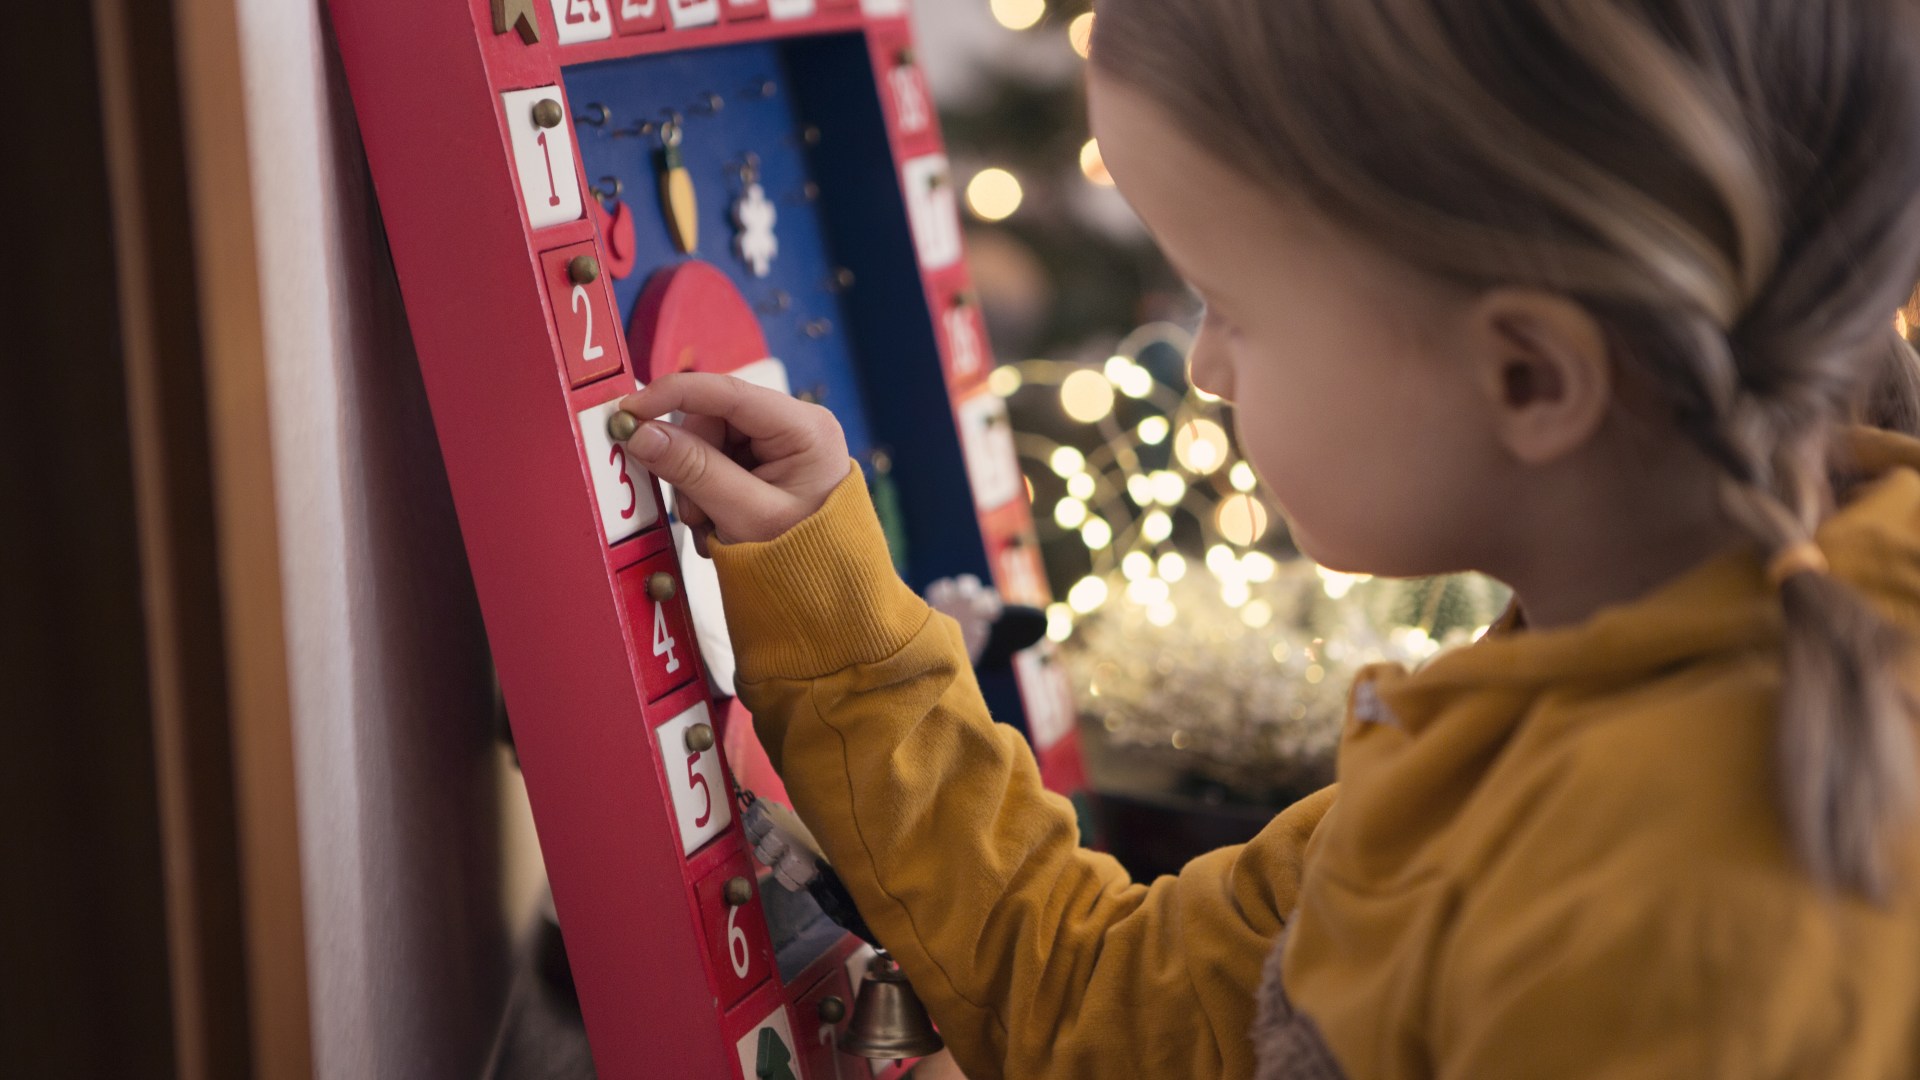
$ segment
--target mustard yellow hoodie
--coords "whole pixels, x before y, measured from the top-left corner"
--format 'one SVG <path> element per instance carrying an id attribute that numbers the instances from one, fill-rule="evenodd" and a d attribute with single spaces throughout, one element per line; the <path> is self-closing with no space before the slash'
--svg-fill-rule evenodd
<path id="1" fill-rule="evenodd" d="M 1199 857 L 1177 876 L 1137 884 L 1109 857 L 1080 848 L 1069 805 L 1043 790 L 1023 739 L 987 717 L 957 628 L 898 582 L 856 470 L 819 513 L 773 543 L 715 547 L 745 700 L 792 796 L 876 931 L 902 963 L 970 1079 L 1150 1077 L 1557 1078 L 1891 1078 L 1920 1076 L 1920 848 L 1904 888 L 1886 909 L 1816 891 L 1796 867 L 1775 808 L 1773 743 L 1782 615 L 1753 552 L 1731 553 L 1573 629 L 1499 632 L 1417 670 L 1372 668 L 1357 684 L 1339 758 L 1339 785 L 1287 809 L 1251 843 Z M 1863 589 L 1886 615 L 1920 633 L 1920 443 L 1876 431 L 1855 440 L 1870 480 L 1818 534 L 1836 575 Z"/>

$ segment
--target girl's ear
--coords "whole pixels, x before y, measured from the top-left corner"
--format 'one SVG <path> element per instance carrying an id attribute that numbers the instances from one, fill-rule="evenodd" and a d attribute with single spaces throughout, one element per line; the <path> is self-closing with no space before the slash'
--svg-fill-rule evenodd
<path id="1" fill-rule="evenodd" d="M 1496 438 L 1519 462 L 1535 465 L 1550 463 L 1580 449 L 1600 430 L 1613 404 L 1613 373 L 1606 335 L 1597 320 L 1584 307 L 1562 296 L 1540 290 L 1500 287 L 1475 300 L 1470 323 L 1474 366 L 1488 401 Z"/>

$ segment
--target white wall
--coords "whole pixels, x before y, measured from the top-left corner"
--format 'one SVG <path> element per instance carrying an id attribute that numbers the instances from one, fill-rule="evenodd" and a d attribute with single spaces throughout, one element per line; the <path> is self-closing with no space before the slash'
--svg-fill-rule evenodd
<path id="1" fill-rule="evenodd" d="M 325 1080 L 472 1078 L 480 1073 L 504 997 L 509 936 L 502 914 L 501 785 L 489 723 L 491 696 L 484 641 L 444 476 L 342 78 L 318 0 L 237 0 L 246 68 L 248 130 L 262 274 L 296 749 L 316 1077 Z"/>

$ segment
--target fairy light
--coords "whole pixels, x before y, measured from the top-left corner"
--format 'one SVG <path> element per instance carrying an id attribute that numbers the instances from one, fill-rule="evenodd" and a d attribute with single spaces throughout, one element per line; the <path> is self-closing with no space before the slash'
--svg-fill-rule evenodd
<path id="1" fill-rule="evenodd" d="M 1069 494 L 1074 497 L 1083 500 L 1091 500 L 1097 492 L 1097 482 L 1092 474 L 1083 471 L 1068 477 L 1066 486 Z"/>
<path id="2" fill-rule="evenodd" d="M 1149 480 L 1152 485 L 1153 500 L 1167 507 L 1177 506 L 1184 498 L 1187 492 L 1187 482 L 1176 473 L 1164 470 L 1149 474 Z"/>
<path id="3" fill-rule="evenodd" d="M 1241 609 L 1241 618 L 1246 625 L 1256 630 L 1265 628 L 1272 622 L 1275 613 L 1272 605 L 1268 601 L 1257 599 L 1251 601 Z"/>
<path id="4" fill-rule="evenodd" d="M 1109 588 L 1105 580 L 1098 577 L 1090 576 L 1080 580 L 1069 591 L 1067 602 L 1072 611 L 1080 615 L 1088 615 L 1105 605 L 1109 598 Z"/>
<path id="5" fill-rule="evenodd" d="M 1137 505 L 1143 507 L 1150 505 L 1155 501 L 1154 486 L 1149 475 L 1136 473 L 1128 476 L 1126 481 L 1129 498 Z"/>
<path id="6" fill-rule="evenodd" d="M 1138 426 L 1137 433 L 1143 444 L 1154 446 L 1162 444 L 1170 433 L 1171 425 L 1164 416 L 1151 416 L 1142 420 Z"/>
<path id="7" fill-rule="evenodd" d="M 1078 499 L 1069 497 L 1060 501 L 1055 507 L 1054 518 L 1057 524 L 1064 530 L 1078 529 L 1088 518 L 1089 514 L 1087 505 Z"/>
<path id="8" fill-rule="evenodd" d="M 1126 591 L 1128 600 L 1138 605 L 1145 607 L 1168 602 L 1171 595 L 1171 589 L 1166 581 L 1153 577 L 1148 577 L 1130 582 Z"/>
<path id="9" fill-rule="evenodd" d="M 1082 452 L 1075 447 L 1063 445 L 1054 450 L 1050 457 L 1049 464 L 1056 475 L 1062 478 L 1069 478 L 1084 474 L 1086 467 L 1086 459 Z"/>
<path id="10" fill-rule="evenodd" d="M 1090 183 L 1101 187 L 1113 187 L 1115 182 L 1105 163 L 1097 140 L 1090 139 L 1083 145 L 1079 157 L 1079 164 L 1083 174 Z"/>
<path id="11" fill-rule="evenodd" d="M 1257 499 L 1246 493 L 1237 493 L 1222 500 L 1216 509 L 1215 522 L 1220 534 L 1231 543 L 1248 548 L 1258 542 L 1266 534 L 1269 524 L 1267 510 Z"/>
<path id="12" fill-rule="evenodd" d="M 1194 396 L 1203 402 L 1210 403 L 1216 403 L 1224 400 L 1219 396 L 1211 393 L 1195 385 L 1191 387 Z"/>
<path id="13" fill-rule="evenodd" d="M 1175 456 L 1182 466 L 1195 474 L 1206 475 L 1215 472 L 1227 463 L 1230 444 L 1224 428 L 1213 420 L 1197 419 L 1183 425 L 1175 436 Z"/>
<path id="14" fill-rule="evenodd" d="M 1276 577 L 1279 569 L 1278 562 L 1270 556 L 1262 552 L 1254 551 L 1246 554 L 1239 562 L 1242 574 L 1251 582 L 1263 584 L 1270 582 Z"/>
<path id="15" fill-rule="evenodd" d="M 994 368 L 988 376 L 988 388 L 999 397 L 1007 398 L 1018 392 L 1024 383 L 1024 377 L 1017 366 L 1010 364 L 1004 364 Z"/>
<path id="16" fill-rule="evenodd" d="M 1034 27 L 1045 16 L 1046 8 L 1045 0 L 991 0 L 990 9 L 993 16 L 1002 26 L 1010 30 L 1023 31 Z"/>
<path id="17" fill-rule="evenodd" d="M 1177 607 L 1169 602 L 1149 606 L 1146 613 L 1147 620 L 1157 627 L 1164 628 L 1172 625 L 1178 618 Z"/>
<path id="18" fill-rule="evenodd" d="M 1322 587 L 1329 599 L 1340 600 L 1349 595 L 1360 579 L 1356 576 L 1330 570 L 1324 567 L 1319 567 L 1315 570 L 1323 583 Z"/>
<path id="19" fill-rule="evenodd" d="M 1111 525 L 1103 518 L 1097 516 L 1089 519 L 1081 528 L 1081 536 L 1084 543 L 1091 551 L 1104 550 L 1112 544 L 1113 532 Z"/>
<path id="20" fill-rule="evenodd" d="M 1176 583 L 1182 580 L 1187 575 L 1188 566 L 1185 558 L 1176 552 L 1169 552 L 1162 555 L 1158 561 L 1157 568 L 1160 577 L 1169 583 Z"/>
<path id="21" fill-rule="evenodd" d="M 1103 371 L 1107 378 L 1117 386 L 1123 381 L 1127 372 L 1135 366 L 1134 361 L 1129 357 L 1117 354 L 1108 358 L 1103 365 Z"/>
<path id="22" fill-rule="evenodd" d="M 1081 423 L 1090 424 L 1099 422 L 1111 413 L 1115 402 L 1114 388 L 1101 372 L 1083 369 L 1072 373 L 1061 383 L 1060 392 L 1062 407 L 1069 417 Z"/>
<path id="23" fill-rule="evenodd" d="M 1068 604 L 1056 602 L 1046 607 L 1047 621 L 1047 637 L 1057 643 L 1065 642 L 1071 637 L 1075 623 L 1073 610 Z"/>
<path id="24" fill-rule="evenodd" d="M 1172 536 L 1173 524 L 1171 517 L 1162 510 L 1154 510 L 1145 516 L 1141 524 L 1141 532 L 1143 537 L 1153 544 L 1163 542 Z"/>
<path id="25" fill-rule="evenodd" d="M 1094 12 L 1088 12 L 1077 16 L 1069 22 L 1067 30 L 1069 43 L 1076 54 L 1083 59 L 1089 58 L 1095 18 Z"/>
<path id="26" fill-rule="evenodd" d="M 1155 563 L 1151 556 L 1142 551 L 1132 551 L 1124 557 L 1121 564 L 1122 575 L 1129 581 L 1137 581 L 1151 576 L 1155 571 Z"/>
<path id="27" fill-rule="evenodd" d="M 1230 580 L 1222 583 L 1221 588 L 1222 600 L 1227 606 L 1238 609 L 1250 602 L 1252 598 L 1250 586 L 1242 580 Z"/>
<path id="28" fill-rule="evenodd" d="M 1024 191 L 1018 179 L 1009 171 L 995 167 L 985 169 L 974 175 L 966 188 L 966 196 L 969 207 L 977 217 L 989 222 L 1003 221 L 1016 213 L 1024 199 Z"/>
<path id="29" fill-rule="evenodd" d="M 1234 463 L 1229 472 L 1229 480 L 1231 485 L 1236 491 L 1245 492 L 1250 492 L 1254 491 L 1258 483 L 1256 474 L 1250 464 L 1244 461 Z"/>
<path id="30" fill-rule="evenodd" d="M 1241 575 L 1241 563 L 1235 553 L 1225 545 L 1213 545 L 1207 552 L 1205 558 L 1205 566 L 1218 577 L 1224 579 Z"/>

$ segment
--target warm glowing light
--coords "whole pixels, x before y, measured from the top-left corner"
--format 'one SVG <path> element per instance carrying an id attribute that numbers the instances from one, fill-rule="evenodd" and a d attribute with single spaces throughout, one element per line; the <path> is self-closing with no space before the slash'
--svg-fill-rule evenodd
<path id="1" fill-rule="evenodd" d="M 1318 684 L 1324 680 L 1326 673 L 1325 668 L 1317 663 L 1307 667 L 1303 674 L 1306 681 L 1310 684 Z"/>
<path id="2" fill-rule="evenodd" d="M 1024 382 L 1024 377 L 1017 367 L 1010 364 L 996 366 L 987 378 L 990 391 L 1003 398 L 1010 397 L 1020 389 Z"/>
<path id="3" fill-rule="evenodd" d="M 1112 527 L 1104 518 L 1096 516 L 1089 519 L 1082 527 L 1081 532 L 1082 540 L 1090 550 L 1103 550 L 1111 544 L 1113 537 Z"/>
<path id="4" fill-rule="evenodd" d="M 1234 580 L 1222 582 L 1221 593 L 1223 602 L 1234 608 L 1240 608 L 1251 601 L 1251 589 L 1244 581 Z"/>
<path id="5" fill-rule="evenodd" d="M 1230 444 L 1224 428 L 1213 420 L 1197 419 L 1182 426 L 1175 437 L 1175 458 L 1188 470 L 1200 475 L 1211 474 L 1223 466 L 1228 459 Z"/>
<path id="6" fill-rule="evenodd" d="M 1074 610 L 1066 603 L 1054 603 L 1047 606 L 1047 635 L 1049 639 L 1058 642 L 1064 642 L 1070 638 L 1074 628 Z"/>
<path id="7" fill-rule="evenodd" d="M 1216 510 L 1216 525 L 1223 537 L 1235 545 L 1249 547 L 1256 543 L 1266 534 L 1269 524 L 1267 509 L 1256 499 L 1247 493 L 1237 493 L 1221 501 Z"/>
<path id="8" fill-rule="evenodd" d="M 1168 420 L 1161 416 L 1151 416 L 1142 420 L 1137 429 L 1138 435 L 1142 442 L 1148 445 L 1161 445 L 1169 435 L 1171 426 Z"/>
<path id="9" fill-rule="evenodd" d="M 1171 507 L 1179 504 L 1187 493 L 1187 482 L 1177 474 L 1170 471 L 1158 471 L 1150 474 L 1149 478 L 1153 486 L 1154 499 L 1163 505 Z"/>
<path id="10" fill-rule="evenodd" d="M 1323 588 L 1327 596 L 1331 599 L 1337 600 L 1345 598 L 1357 584 L 1371 579 L 1367 575 L 1352 575 L 1330 570 L 1324 567 L 1317 567 L 1316 571 L 1323 583 Z"/>
<path id="11" fill-rule="evenodd" d="M 1150 477 L 1144 474 L 1134 474 L 1127 477 L 1127 489 L 1129 497 L 1138 505 L 1144 507 L 1154 502 L 1154 487 Z"/>
<path id="12" fill-rule="evenodd" d="M 1080 472 L 1068 478 L 1066 486 L 1069 494 L 1076 498 L 1083 500 L 1091 500 L 1095 495 L 1097 488 L 1097 481 L 1090 473 Z"/>
<path id="13" fill-rule="evenodd" d="M 1209 548 L 1205 558 L 1205 563 L 1209 570 L 1222 579 L 1241 576 L 1241 564 L 1234 552 L 1225 545 L 1217 544 Z"/>
<path id="14" fill-rule="evenodd" d="M 1169 582 L 1178 582 L 1184 578 L 1188 569 L 1186 560 L 1179 553 L 1169 552 L 1161 556 L 1158 562 L 1158 568 L 1159 576 Z"/>
<path id="15" fill-rule="evenodd" d="M 1171 593 L 1168 583 L 1157 578 L 1150 577 L 1130 582 L 1126 594 L 1129 600 L 1141 606 L 1148 606 L 1165 603 L 1169 600 Z"/>
<path id="16" fill-rule="evenodd" d="M 1141 525 L 1142 536 L 1152 543 L 1165 542 L 1173 533 L 1173 523 L 1171 517 L 1163 511 L 1155 510 L 1145 516 Z"/>
<path id="17" fill-rule="evenodd" d="M 1150 555 L 1140 551 L 1127 553 L 1121 564 L 1122 574 L 1130 581 L 1137 581 L 1153 575 L 1155 568 L 1154 561 Z"/>
<path id="18" fill-rule="evenodd" d="M 1114 184 L 1114 179 L 1105 164 L 1097 140 L 1090 139 L 1084 144 L 1079 157 L 1080 168 L 1089 181 L 1099 186 L 1111 188 Z"/>
<path id="19" fill-rule="evenodd" d="M 1264 583 L 1272 581 L 1278 572 L 1278 562 L 1263 552 L 1248 552 L 1240 562 L 1240 567 L 1245 577 L 1250 581 L 1257 583 Z"/>
<path id="20" fill-rule="evenodd" d="M 1252 492 L 1257 486 L 1258 482 L 1256 474 L 1249 463 L 1244 461 L 1233 464 L 1229 474 L 1229 480 L 1234 489 L 1241 492 Z"/>
<path id="21" fill-rule="evenodd" d="M 1000 168 L 988 168 L 976 174 L 969 183 L 966 190 L 967 203 L 974 214 L 983 220 L 993 222 L 1005 220 L 1018 210 L 1024 198 L 1024 192 L 1019 181 L 1012 173 Z"/>
<path id="22" fill-rule="evenodd" d="M 1108 379 L 1118 385 L 1124 377 L 1126 372 L 1135 366 L 1133 361 L 1129 357 L 1122 355 L 1113 355 L 1104 363 L 1103 370 Z"/>
<path id="23" fill-rule="evenodd" d="M 1087 12 L 1076 17 L 1068 24 L 1068 37 L 1071 48 L 1083 59 L 1090 56 L 1091 42 L 1094 25 L 1095 13 Z"/>
<path id="24" fill-rule="evenodd" d="M 1085 471 L 1086 461 L 1081 451 L 1071 446 L 1061 446 L 1052 453 L 1049 464 L 1055 474 L 1063 478 L 1072 477 Z"/>
<path id="25" fill-rule="evenodd" d="M 1073 611 L 1081 615 L 1090 614 L 1105 604 L 1109 597 L 1109 587 L 1103 578 L 1089 576 L 1076 583 L 1069 591 L 1067 602 Z"/>
<path id="26" fill-rule="evenodd" d="M 1173 624 L 1177 619 L 1177 608 L 1170 602 L 1150 606 L 1146 612 L 1148 620 L 1156 626 L 1164 628 Z"/>
<path id="27" fill-rule="evenodd" d="M 1274 609 L 1269 602 L 1262 600 L 1252 600 L 1241 610 L 1241 617 L 1244 623 L 1254 629 L 1262 629 L 1271 623 L 1274 616 Z"/>
<path id="28" fill-rule="evenodd" d="M 1087 520 L 1089 513 L 1086 503 L 1074 498 L 1067 498 L 1060 501 L 1055 507 L 1054 516 L 1055 521 L 1062 529 L 1069 530 L 1077 529 Z"/>
<path id="29" fill-rule="evenodd" d="M 1029 29 L 1038 23 L 1045 15 L 1046 7 L 1044 0 L 991 0 L 990 8 L 995 20 L 1008 29 L 1018 31 Z"/>
<path id="30" fill-rule="evenodd" d="M 1203 389 L 1196 385 L 1191 387 L 1195 397 L 1204 402 L 1213 403 L 1223 400 L 1220 396 L 1211 393 Z"/>
<path id="31" fill-rule="evenodd" d="M 1389 641 L 1406 654 L 1417 659 L 1426 659 L 1439 650 L 1439 645 L 1423 627 L 1399 627 L 1389 632 Z"/>
<path id="32" fill-rule="evenodd" d="M 1023 475 L 1022 477 L 1025 489 L 1027 502 L 1031 505 L 1035 499 L 1035 493 L 1031 478 Z"/>
<path id="33" fill-rule="evenodd" d="M 1070 418 L 1082 423 L 1095 423 L 1107 417 L 1113 409 L 1115 398 L 1113 386 L 1100 372 L 1082 369 L 1068 376 L 1061 385 L 1060 391 L 1063 408 Z"/>

